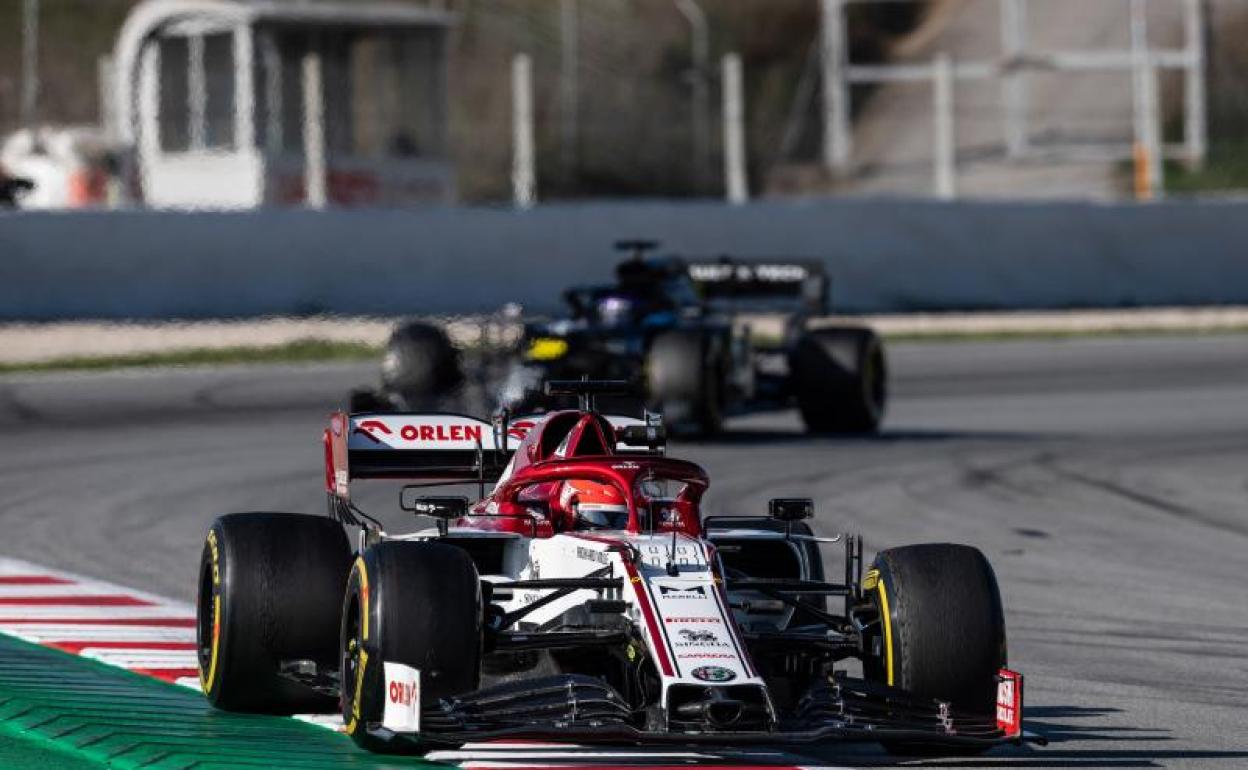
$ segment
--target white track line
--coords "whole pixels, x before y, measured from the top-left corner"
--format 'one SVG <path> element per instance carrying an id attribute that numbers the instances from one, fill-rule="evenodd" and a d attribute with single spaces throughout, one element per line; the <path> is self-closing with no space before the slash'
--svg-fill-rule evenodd
<path id="1" fill-rule="evenodd" d="M 0 632 L 42 644 L 92 642 L 195 642 L 195 630 L 191 628 L 157 627 L 110 625 L 84 625 L 48 623 L 8 624 L 0 623 Z"/>

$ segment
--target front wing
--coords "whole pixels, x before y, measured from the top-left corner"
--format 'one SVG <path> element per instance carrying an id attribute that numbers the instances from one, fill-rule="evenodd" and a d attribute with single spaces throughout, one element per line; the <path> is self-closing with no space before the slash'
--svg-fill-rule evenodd
<path id="1" fill-rule="evenodd" d="M 668 730 L 655 726 L 638 727 L 639 719 L 614 689 L 594 677 L 572 675 L 554 676 L 508 683 L 422 705 L 418 716 L 419 732 L 374 725 L 368 729 L 379 739 L 398 742 L 414 741 L 429 749 L 497 738 L 611 744 L 643 744 L 786 745 L 833 741 L 890 742 L 958 746 L 990 746 L 1004 743 L 1045 742 L 1022 732 L 1022 675 L 1004 669 L 999 673 L 997 714 L 988 716 L 959 714 L 945 702 L 915 698 L 897 688 L 839 676 L 810 688 L 791 715 L 776 722 L 771 730 L 733 732 L 730 728 L 700 731 Z"/>

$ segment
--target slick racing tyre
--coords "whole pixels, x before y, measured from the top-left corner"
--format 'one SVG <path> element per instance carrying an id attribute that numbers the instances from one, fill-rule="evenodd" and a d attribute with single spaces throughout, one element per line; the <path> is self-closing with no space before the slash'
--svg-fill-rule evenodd
<path id="1" fill-rule="evenodd" d="M 880 551 L 863 581 L 863 589 L 877 609 L 880 616 L 878 654 L 864 659 L 865 674 L 871 679 L 901 688 L 918 697 L 949 701 L 955 711 L 992 718 L 995 711 L 996 675 L 1007 664 L 1007 647 L 1002 603 L 995 575 L 985 556 L 975 547 L 951 544 L 921 544 Z M 901 753 L 913 753 L 912 747 L 903 743 L 886 746 Z"/>
<path id="2" fill-rule="evenodd" d="M 351 414 L 384 411 L 389 411 L 393 409 L 393 405 L 385 398 L 384 394 L 372 389 L 360 388 L 351 390 L 349 394 L 348 410 Z"/>
<path id="3" fill-rule="evenodd" d="M 716 337 L 696 330 L 673 330 L 661 334 L 653 340 L 647 358 L 648 396 L 650 408 L 662 413 L 671 431 L 710 436 L 721 432 L 723 417 L 723 388 L 724 372 L 722 347 Z"/>
<path id="4" fill-rule="evenodd" d="M 481 582 L 471 558 L 461 548 L 433 542 L 384 542 L 370 548 L 357 558 L 349 576 L 342 612 L 340 652 L 341 658 L 341 703 L 346 731 L 359 746 L 372 751 L 394 753 L 422 751 L 419 741 L 397 741 L 379 737 L 376 729 L 383 720 L 385 691 L 384 662 L 401 663 L 420 671 L 420 701 L 427 704 L 441 698 L 478 690 L 483 639 Z"/>
<path id="5" fill-rule="evenodd" d="M 791 354 L 790 367 L 793 391 L 806 427 L 812 433 L 869 433 L 878 430 L 885 411 L 887 399 L 887 367 L 882 344 L 878 336 L 868 328 L 847 328 L 811 329 L 799 338 Z"/>
<path id="6" fill-rule="evenodd" d="M 382 378 L 385 389 L 403 399 L 408 410 L 435 408 L 437 400 L 451 393 L 462 383 L 463 375 L 458 352 L 441 329 L 425 323 L 407 323 L 397 328 L 390 337 L 386 347 L 382 365 Z"/>
<path id="7" fill-rule="evenodd" d="M 270 713 L 333 712 L 335 700 L 279 674 L 283 662 L 311 662 L 319 672 L 333 671 L 338 663 L 338 612 L 350 565 L 351 551 L 341 524 L 326 517 L 281 513 L 234 513 L 217 518 L 208 532 L 200 565 L 197 614 L 197 656 L 202 689 L 213 706 L 226 710 Z"/>

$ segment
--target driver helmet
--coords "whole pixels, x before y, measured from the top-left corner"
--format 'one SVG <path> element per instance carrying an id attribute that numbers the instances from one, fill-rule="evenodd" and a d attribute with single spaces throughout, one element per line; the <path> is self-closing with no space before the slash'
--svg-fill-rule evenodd
<path id="1" fill-rule="evenodd" d="M 606 327 L 613 328 L 627 325 L 630 320 L 633 309 L 633 303 L 630 298 L 619 295 L 610 295 L 600 299 L 597 304 L 597 313 L 600 323 Z"/>
<path id="2" fill-rule="evenodd" d="M 572 511 L 575 529 L 605 529 L 618 530 L 625 529 L 628 523 L 629 509 L 623 494 L 614 485 L 585 480 L 570 480 L 565 482 L 560 496 L 562 508 Z"/>

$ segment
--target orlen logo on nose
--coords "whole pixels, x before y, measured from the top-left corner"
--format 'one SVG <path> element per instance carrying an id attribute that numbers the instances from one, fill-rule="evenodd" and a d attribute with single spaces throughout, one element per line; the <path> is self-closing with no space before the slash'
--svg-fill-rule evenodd
<path id="1" fill-rule="evenodd" d="M 390 681 L 388 689 L 388 693 L 391 703 L 400 704 L 409 707 L 417 696 L 417 684 L 398 681 Z"/>

